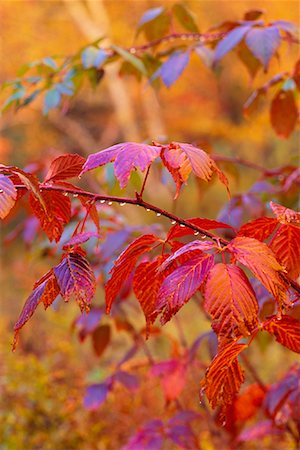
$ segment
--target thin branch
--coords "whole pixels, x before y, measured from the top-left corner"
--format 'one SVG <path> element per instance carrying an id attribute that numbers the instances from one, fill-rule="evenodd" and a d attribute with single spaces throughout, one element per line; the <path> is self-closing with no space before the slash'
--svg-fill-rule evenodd
<path id="1" fill-rule="evenodd" d="M 112 204 L 113 203 L 117 203 L 123 206 L 129 204 L 142 207 L 147 211 L 154 211 L 158 217 L 162 216 L 169 219 L 170 221 L 186 227 L 194 231 L 195 236 L 200 235 L 205 236 L 218 244 L 218 245 L 227 246 L 230 241 L 193 224 L 187 220 L 179 217 L 165 210 L 147 202 L 145 202 L 136 192 L 136 198 L 120 197 L 101 194 L 97 194 L 76 188 L 67 188 L 60 186 L 40 184 L 40 190 L 53 191 L 61 192 L 67 194 L 73 195 L 75 197 L 81 196 L 90 198 L 96 202 Z M 289 286 L 292 287 L 300 296 L 300 285 L 295 281 L 291 279 L 286 275 L 283 276 Z M 26 185 L 15 185 L 16 189 L 27 189 Z"/>
<path id="2" fill-rule="evenodd" d="M 252 365 L 246 355 L 242 353 L 240 356 L 244 364 L 248 371 L 252 376 L 255 382 L 261 387 L 264 392 L 267 392 L 267 388 L 264 383 L 261 379 L 256 370 Z"/>

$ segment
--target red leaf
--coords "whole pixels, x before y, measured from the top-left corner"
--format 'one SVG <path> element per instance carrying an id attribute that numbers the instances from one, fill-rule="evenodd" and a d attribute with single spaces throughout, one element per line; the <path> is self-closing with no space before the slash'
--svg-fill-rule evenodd
<path id="1" fill-rule="evenodd" d="M 203 218 L 192 218 L 190 219 L 186 219 L 186 221 L 205 230 L 208 230 L 222 228 L 226 228 L 233 229 L 230 225 L 224 223 L 209 219 Z M 166 240 L 170 240 L 171 238 L 180 237 L 193 234 L 196 232 L 188 227 L 181 227 L 178 223 L 171 227 L 167 236 Z"/>
<path id="2" fill-rule="evenodd" d="M 26 301 L 23 308 L 21 313 L 14 327 L 15 334 L 13 346 L 13 350 L 17 346 L 18 336 L 20 330 L 31 317 L 35 311 L 39 303 L 43 302 L 45 307 L 46 308 L 51 305 L 59 293 L 59 288 L 54 275 L 53 270 L 50 270 L 35 284 L 34 289 L 31 294 Z"/>
<path id="3" fill-rule="evenodd" d="M 228 344 L 223 346 L 213 360 L 206 372 L 205 377 L 202 381 L 201 384 L 212 407 L 221 406 L 223 413 L 226 409 L 226 406 L 231 404 L 236 394 L 239 390 L 241 385 L 244 381 L 244 373 L 239 364 L 237 358 L 240 352 L 247 348 L 247 344 L 240 344 L 235 342 L 231 342 Z"/>
<path id="4" fill-rule="evenodd" d="M 256 277 L 277 300 L 280 308 L 287 304 L 287 287 L 280 275 L 284 272 L 284 267 L 282 267 L 276 259 L 274 253 L 269 249 L 267 245 L 255 239 L 247 237 L 239 237 L 234 238 L 228 246 L 228 250 L 233 253 L 233 254 L 238 261 L 248 267 Z"/>
<path id="5" fill-rule="evenodd" d="M 46 233 L 50 241 L 54 239 L 57 243 L 59 241 L 64 229 L 64 225 L 69 222 L 71 215 L 71 203 L 69 197 L 63 195 L 62 193 L 53 191 L 44 191 L 40 194 L 46 209 L 43 208 L 40 200 L 31 193 L 30 196 L 30 205 L 34 214 L 39 220 L 42 228 Z"/>
<path id="6" fill-rule="evenodd" d="M 242 335 L 246 337 L 257 327 L 258 321 L 257 315 L 258 313 L 258 305 L 254 291 L 242 269 L 234 265 L 219 263 L 213 267 L 209 274 L 205 287 L 204 302 L 204 308 L 213 317 L 212 327 L 218 336 L 223 337 L 225 336 L 230 337 L 234 336 L 238 337 Z"/>
<path id="7" fill-rule="evenodd" d="M 281 225 L 272 239 L 269 245 L 271 249 L 274 253 L 280 263 L 284 266 L 288 273 L 289 277 L 295 280 L 297 279 L 300 273 L 300 228 L 290 224 L 285 225 Z"/>
<path id="8" fill-rule="evenodd" d="M 71 253 L 64 257 L 60 264 L 54 268 L 54 273 L 60 288 L 60 292 L 64 300 L 67 302 L 73 294 L 80 307 L 81 311 L 89 311 L 90 307 L 90 304 L 95 292 L 95 277 L 88 260 L 78 253 Z"/>
<path id="9" fill-rule="evenodd" d="M 262 404 L 266 394 L 266 388 L 265 390 L 259 385 L 255 383 L 249 386 L 239 395 L 237 397 L 234 402 L 233 407 L 234 421 L 239 423 L 243 424 L 254 416 Z"/>
<path id="10" fill-rule="evenodd" d="M 294 129 L 298 120 L 299 115 L 293 92 L 289 90 L 285 91 L 281 89 L 273 99 L 271 104 L 270 113 L 270 117 L 272 126 L 278 136 L 284 138 L 288 138 Z"/>
<path id="11" fill-rule="evenodd" d="M 158 256 L 156 259 L 150 262 L 142 262 L 136 269 L 133 279 L 133 289 L 144 313 L 146 320 L 146 334 L 149 334 L 150 325 L 154 322 L 157 316 L 154 312 L 156 308 L 158 292 L 163 281 L 166 276 L 166 273 L 162 273 L 157 270 L 166 258 L 166 256 Z"/>
<path id="12" fill-rule="evenodd" d="M 286 315 L 279 317 L 274 316 L 270 317 L 267 321 L 263 323 L 263 329 L 265 330 L 274 336 L 277 342 L 295 352 L 300 354 L 300 322 L 296 318 Z"/>
<path id="13" fill-rule="evenodd" d="M 181 307 L 189 300 L 200 287 L 205 280 L 208 273 L 214 262 L 214 256 L 203 254 L 193 257 L 181 265 L 165 278 L 157 296 L 157 305 L 155 313 L 157 316 L 160 312 L 164 312 L 160 322 L 163 324 L 170 320 L 172 316 L 176 314 Z"/>
<path id="14" fill-rule="evenodd" d="M 5 218 L 13 207 L 16 201 L 17 197 L 17 191 L 14 186 L 13 182 L 7 177 L 3 175 L 0 175 L 0 217 L 1 219 Z"/>
<path id="15" fill-rule="evenodd" d="M 269 237 L 274 231 L 278 224 L 278 222 L 276 219 L 265 217 L 261 217 L 249 222 L 242 226 L 238 232 L 238 236 L 242 236 L 254 238 L 260 241 L 263 241 Z"/>
<path id="16" fill-rule="evenodd" d="M 192 172 L 198 177 L 206 181 L 210 180 L 214 172 L 220 172 L 212 158 L 204 151 L 189 144 L 173 142 L 164 148 L 163 149 L 161 155 L 162 161 L 171 174 L 177 186 L 175 198 L 177 198 L 182 184 L 186 182 L 191 172 Z M 225 178 L 222 182 L 226 179 L 225 175 L 223 174 Z"/>
<path id="17" fill-rule="evenodd" d="M 58 157 L 52 161 L 48 172 L 45 178 L 45 182 L 51 181 L 62 180 L 75 177 L 79 175 L 82 169 L 82 167 L 86 160 L 81 156 L 77 154 L 66 154 Z"/>
<path id="18" fill-rule="evenodd" d="M 280 44 L 280 34 L 278 28 L 274 26 L 268 26 L 270 27 L 260 28 L 256 27 L 251 29 L 247 34 L 245 40 L 246 44 L 256 58 L 261 62 L 264 67 L 265 71 L 268 69 L 269 61 L 276 51 Z"/>
<path id="19" fill-rule="evenodd" d="M 138 238 L 129 245 L 121 254 L 116 261 L 111 271 L 111 277 L 106 284 L 105 288 L 106 296 L 106 308 L 108 314 L 111 311 L 111 307 L 121 288 L 131 274 L 140 256 L 145 253 L 151 250 L 155 244 L 159 242 L 158 238 L 154 235 L 143 235 Z"/>
<path id="20" fill-rule="evenodd" d="M 94 330 L 92 334 L 92 338 L 93 348 L 97 356 L 99 357 L 103 354 L 110 342 L 111 336 L 111 329 L 109 325 L 101 325 Z"/>
<path id="21" fill-rule="evenodd" d="M 124 188 L 127 184 L 131 173 L 133 169 L 138 168 L 144 172 L 154 160 L 160 155 L 161 147 L 131 142 L 126 142 L 124 143 L 118 144 L 96 153 L 89 156 L 83 167 L 81 174 L 101 166 L 110 162 L 114 161 L 114 166 L 115 174 L 120 184 L 121 188 Z"/>
<path id="22" fill-rule="evenodd" d="M 277 219 L 277 220 L 283 224 L 291 223 L 300 223 L 300 213 L 293 210 L 285 207 L 279 204 L 275 203 L 271 201 L 270 204 L 271 208 Z"/>
<path id="23" fill-rule="evenodd" d="M 151 369 L 151 374 L 157 376 L 162 376 L 162 385 L 166 401 L 169 402 L 177 399 L 183 390 L 186 384 L 186 365 L 182 361 L 173 359 L 174 360 L 165 361 L 155 364 Z"/>

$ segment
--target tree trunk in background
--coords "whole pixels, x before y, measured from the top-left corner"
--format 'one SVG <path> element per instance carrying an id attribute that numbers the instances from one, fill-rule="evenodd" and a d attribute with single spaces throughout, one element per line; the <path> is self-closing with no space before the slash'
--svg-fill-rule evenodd
<path id="1" fill-rule="evenodd" d="M 118 74 L 119 67 L 117 62 L 106 66 L 106 82 L 113 104 L 119 125 L 124 139 L 130 141 L 142 141 L 142 134 L 139 128 L 134 106 L 125 84 Z M 105 7 L 102 0 L 86 0 L 84 3 L 79 0 L 64 0 L 69 11 L 80 30 L 87 39 L 93 41 L 102 36 L 108 36 L 110 28 L 110 21 Z M 158 139 L 166 135 L 160 116 L 160 108 L 154 92 L 149 88 L 140 87 L 145 91 L 141 93 L 141 97 L 146 118 L 146 122 L 147 132 L 149 139 Z M 110 43 L 109 38 L 106 38 L 106 44 Z"/>

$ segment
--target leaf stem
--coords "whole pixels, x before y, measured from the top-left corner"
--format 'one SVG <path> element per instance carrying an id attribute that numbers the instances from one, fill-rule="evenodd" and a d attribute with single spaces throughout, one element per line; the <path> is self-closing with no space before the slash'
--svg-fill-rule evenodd
<path id="1" fill-rule="evenodd" d="M 144 192 L 145 187 L 146 183 L 150 170 L 150 167 L 152 166 L 148 166 L 143 182 L 140 193 L 139 192 L 139 197 L 141 198 Z"/>

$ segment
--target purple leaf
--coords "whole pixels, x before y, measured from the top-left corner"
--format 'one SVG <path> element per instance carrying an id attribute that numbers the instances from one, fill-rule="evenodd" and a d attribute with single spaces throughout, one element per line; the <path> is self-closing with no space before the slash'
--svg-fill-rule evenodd
<path id="1" fill-rule="evenodd" d="M 169 257 L 165 260 L 161 266 L 160 265 L 159 271 L 165 270 L 173 261 L 184 254 L 188 252 L 193 252 L 197 250 L 202 253 L 203 250 L 210 250 L 214 248 L 215 246 L 214 242 L 208 241 L 202 241 L 196 240 L 191 242 L 190 242 L 182 247 L 176 251 Z M 194 257 L 194 253 L 192 253 L 190 258 Z"/>
<path id="2" fill-rule="evenodd" d="M 95 277 L 88 261 L 78 253 L 70 253 L 63 259 L 59 265 L 54 268 L 55 276 L 60 289 L 61 294 L 65 301 L 68 301 L 73 294 L 82 311 L 89 311 L 91 301 L 95 292 Z"/>
<path id="3" fill-rule="evenodd" d="M 86 242 L 92 237 L 99 237 L 98 233 L 94 232 L 84 232 L 77 234 L 69 239 L 64 245 L 63 247 L 64 249 L 68 247 L 74 246 L 82 244 Z"/>
<path id="4" fill-rule="evenodd" d="M 217 45 L 215 50 L 214 61 L 216 62 L 218 61 L 238 44 L 239 44 L 245 35 L 251 28 L 250 26 L 241 26 L 235 28 L 228 33 Z"/>
<path id="5" fill-rule="evenodd" d="M 165 9 L 164 7 L 155 7 L 157 8 L 152 8 L 145 12 L 141 18 L 138 24 L 138 27 L 140 27 L 146 23 L 147 23 L 153 20 L 159 16 L 161 14 L 162 14 Z"/>
<path id="6" fill-rule="evenodd" d="M 139 430 L 121 450 L 158 450 L 162 447 L 163 441 L 163 422 L 159 420 L 152 420 Z"/>
<path id="7" fill-rule="evenodd" d="M 214 263 L 214 256 L 204 254 L 200 255 L 194 256 L 172 272 L 164 281 L 158 293 L 156 312 L 164 311 L 160 322 L 163 324 L 170 320 L 172 316 L 176 314 L 181 307 L 190 299 L 199 288 L 204 281 L 209 271 Z"/>
<path id="8" fill-rule="evenodd" d="M 253 28 L 247 35 L 245 39 L 246 43 L 248 47 L 256 58 L 261 62 L 264 67 L 265 71 L 268 69 L 269 62 L 271 58 L 274 54 L 280 44 L 280 34 L 278 28 L 274 26 L 263 28 Z"/>
<path id="9" fill-rule="evenodd" d="M 160 155 L 161 147 L 152 146 L 150 145 L 131 142 L 126 142 L 124 143 L 118 144 L 96 153 L 90 155 L 83 167 L 81 174 L 106 164 L 110 162 L 114 161 L 114 169 L 116 177 L 120 184 L 121 188 L 124 188 L 127 184 L 131 173 L 135 168 L 139 168 L 141 171 L 145 171 L 154 160 Z"/>
<path id="10" fill-rule="evenodd" d="M 270 25 L 274 26 L 295 36 L 298 37 L 299 33 L 299 26 L 291 22 L 283 20 L 279 20 L 272 22 Z"/>
<path id="11" fill-rule="evenodd" d="M 78 329 L 80 341 L 84 341 L 86 337 L 94 331 L 98 326 L 100 321 L 103 314 L 103 311 L 99 308 L 94 308 L 88 313 L 90 314 L 83 314 L 78 317 L 75 321 L 74 325 Z"/>
<path id="12" fill-rule="evenodd" d="M 169 58 L 158 70 L 154 76 L 160 76 L 167 87 L 170 87 L 180 76 L 187 65 L 189 61 L 190 55 L 189 51 L 184 52 L 180 51 L 175 51 Z"/>
<path id="13" fill-rule="evenodd" d="M 84 399 L 84 407 L 87 409 L 92 411 L 98 409 L 105 401 L 110 390 L 110 385 L 107 383 L 102 383 L 98 384 L 95 384 L 91 385 L 86 389 L 86 393 Z"/>
<path id="14" fill-rule="evenodd" d="M 115 373 L 114 377 L 114 381 L 117 381 L 124 385 L 127 389 L 131 391 L 136 391 L 134 390 L 138 389 L 139 385 L 140 384 L 138 379 L 136 376 L 124 371 L 119 371 Z"/>

